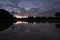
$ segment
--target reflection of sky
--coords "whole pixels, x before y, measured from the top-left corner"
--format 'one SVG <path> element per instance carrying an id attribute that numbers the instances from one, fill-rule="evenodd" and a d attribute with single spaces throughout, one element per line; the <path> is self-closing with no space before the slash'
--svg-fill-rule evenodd
<path id="1" fill-rule="evenodd" d="M 0 4 L 2 4 L 5 5 L 7 7 L 8 6 L 8 7 L 16 8 L 18 11 L 20 8 L 25 8 L 26 11 L 23 11 L 26 12 L 27 14 L 31 14 L 32 13 L 33 15 L 38 15 L 39 14 L 40 15 L 43 15 L 39 13 L 45 13 L 44 16 L 46 13 L 50 13 L 51 12 L 51 14 L 49 14 L 49 15 L 52 15 L 53 16 L 52 13 L 54 13 L 55 11 L 60 11 L 60 0 L 0 0 Z M 39 10 L 36 12 L 36 14 L 34 13 L 34 11 L 31 11 L 32 8 L 39 8 Z M 29 13 L 27 12 L 26 11 L 29 11 Z M 9 8 L 8 9 L 9 9 Z M 18 9 L 19 8 L 19 9 Z M 24 9 L 23 10 L 24 10 Z M 47 15 L 48 15 L 48 14 Z"/>
<path id="2" fill-rule="evenodd" d="M 55 28 L 55 24 L 53 23 L 40 23 L 30 24 L 32 23 L 28 24 L 27 22 L 24 22 L 18 21 L 12 25 L 11 26 L 11 27 L 3 31 L 4 32 L 12 32 L 10 31 L 15 32 L 19 31 L 22 32 L 23 32 L 28 29 L 31 30 L 27 32 L 40 32 L 41 31 L 43 32 L 46 31 L 46 32 L 50 31 L 48 32 L 56 30 Z M 20 31 L 20 29 L 21 29 L 21 30 Z M 22 31 L 22 30 L 23 30 L 24 31 Z M 38 31 L 38 30 L 39 30 L 39 31 Z"/>
<path id="3" fill-rule="evenodd" d="M 15 40 L 13 39 L 18 40 L 16 39 L 21 40 L 22 39 L 23 40 L 27 39 L 30 40 L 35 39 L 33 40 L 37 39 L 35 40 L 40 39 L 45 39 L 43 38 L 50 39 L 60 39 L 60 29 L 57 29 L 55 25 L 55 23 L 46 23 L 40 24 L 42 23 L 30 24 L 26 24 L 25 25 L 26 21 L 25 23 L 20 21 L 21 22 L 18 21 L 17 23 L 19 24 L 14 24 L 10 26 L 11 27 L 5 30 L 0 32 L 0 39 L 3 40 L 4 39 L 9 40 L 7 39 L 11 40 Z M 22 23 L 23 23 L 25 24 L 21 24 Z M 58 25 L 59 25 L 59 24 L 58 23 Z M 58 27 L 58 26 L 57 25 L 57 27 Z"/>

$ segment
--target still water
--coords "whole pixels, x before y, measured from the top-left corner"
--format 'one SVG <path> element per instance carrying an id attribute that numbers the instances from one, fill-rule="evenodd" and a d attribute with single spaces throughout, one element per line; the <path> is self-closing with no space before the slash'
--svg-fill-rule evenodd
<path id="1" fill-rule="evenodd" d="M 37 22 L 29 23 L 29 22 L 21 22 L 21 21 L 18 21 L 12 24 L 7 23 L 6 25 L 3 25 L 5 27 L 6 26 L 8 27 L 8 26 L 11 26 L 9 28 L 7 28 L 2 31 L 0 31 L 0 40 L 40 40 L 41 39 L 41 40 L 45 40 L 46 39 L 46 40 L 59 40 L 60 39 L 60 23 L 48 23 L 47 21 L 46 23 L 42 23 L 42 22 L 41 23 L 36 23 Z M 1 26 L 2 26 L 2 25 Z"/>

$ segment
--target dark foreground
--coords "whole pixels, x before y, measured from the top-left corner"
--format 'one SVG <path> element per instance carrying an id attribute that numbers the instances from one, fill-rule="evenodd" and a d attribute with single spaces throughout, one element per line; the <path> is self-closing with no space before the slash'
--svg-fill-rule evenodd
<path id="1" fill-rule="evenodd" d="M 0 20 L 0 40 L 60 40 L 60 23 L 56 22 L 58 23 L 54 22 L 51 23 L 47 22 L 43 23 L 45 22 L 35 22 L 29 21 L 28 24 L 25 20 L 25 22 L 19 21 L 16 22 L 16 19 L 15 21 L 13 20 Z M 32 22 L 32 23 L 31 24 L 31 22 Z M 1 28 L 2 28 L 2 29 L 1 30 Z"/>

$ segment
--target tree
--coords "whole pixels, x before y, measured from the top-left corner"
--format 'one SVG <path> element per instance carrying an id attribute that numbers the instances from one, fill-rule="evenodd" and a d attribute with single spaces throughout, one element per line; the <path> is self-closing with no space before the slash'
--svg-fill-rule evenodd
<path id="1" fill-rule="evenodd" d="M 55 15 L 56 17 L 60 17 L 60 12 L 56 12 Z"/>
<path id="2" fill-rule="evenodd" d="M 7 11 L 2 9 L 0 9 L 0 20 L 2 18 L 3 19 L 10 18 L 8 19 L 13 18 L 13 15 L 10 15 L 12 14 Z"/>

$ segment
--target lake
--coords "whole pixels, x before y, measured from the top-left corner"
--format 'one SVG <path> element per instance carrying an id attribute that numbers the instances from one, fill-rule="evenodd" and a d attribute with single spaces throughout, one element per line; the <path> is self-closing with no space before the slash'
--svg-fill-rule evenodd
<path id="1" fill-rule="evenodd" d="M 32 23 L 26 22 L 18 21 L 14 23 L 10 24 L 10 23 L 5 24 L 7 25 L 3 24 L 3 22 L 1 26 L 3 25 L 4 27 L 7 26 L 7 27 L 10 26 L 10 27 L 5 29 L 2 31 L 0 31 L 0 40 L 59 40 L 60 38 L 60 23 L 50 23 L 46 22 L 44 23 L 42 22 L 38 23 L 34 22 Z"/>

